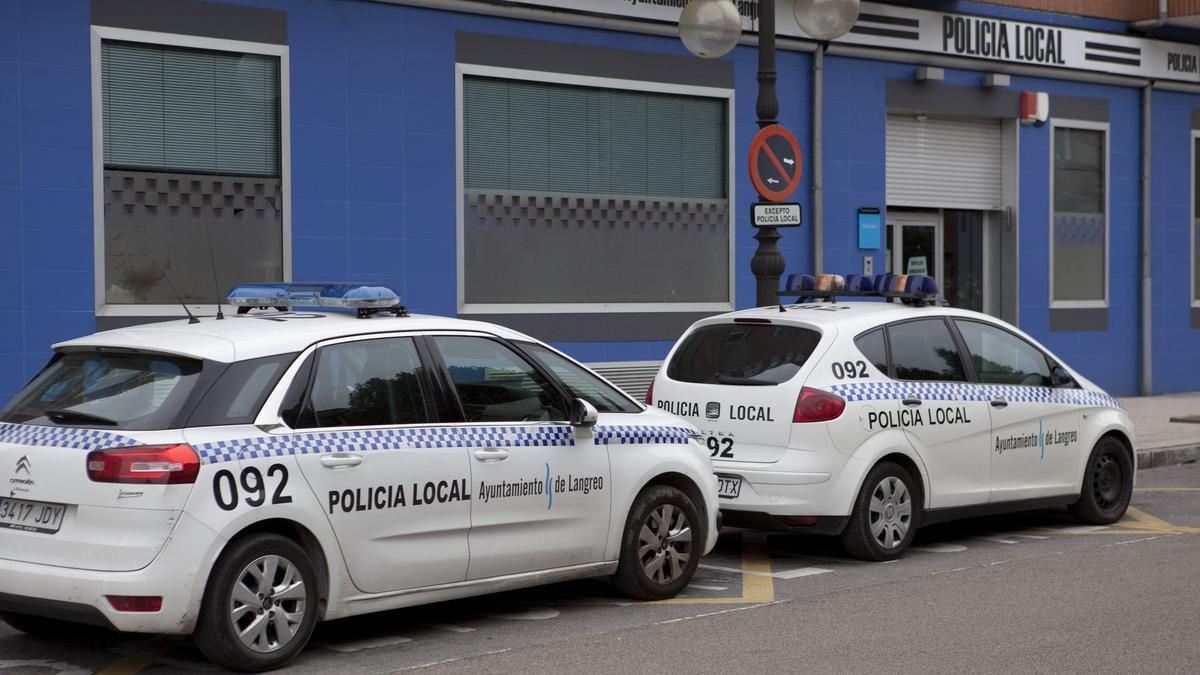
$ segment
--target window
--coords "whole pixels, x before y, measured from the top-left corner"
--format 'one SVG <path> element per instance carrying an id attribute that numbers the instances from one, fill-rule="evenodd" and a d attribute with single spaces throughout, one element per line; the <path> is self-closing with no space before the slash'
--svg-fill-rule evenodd
<path id="1" fill-rule="evenodd" d="M 817 331 L 793 326 L 754 324 L 722 323 L 701 327 L 687 336 L 672 358 L 667 370 L 667 376 L 673 380 L 692 383 L 739 385 L 773 385 L 783 383 L 793 378 L 811 355 L 821 337 Z"/>
<path id="2" fill-rule="evenodd" d="M 1107 124 L 1056 121 L 1053 125 L 1051 260 L 1051 302 L 1060 306 L 1107 307 L 1108 275 L 1107 206 L 1108 198 L 1108 171 Z"/>
<path id="3" fill-rule="evenodd" d="M 412 338 L 392 338 L 347 342 L 328 346 L 319 350 L 315 376 L 307 408 L 302 416 L 300 426 L 309 427 L 367 426 L 428 423 L 434 419 L 426 374 Z"/>
<path id="4" fill-rule="evenodd" d="M 1192 135 L 1192 160 L 1193 164 L 1191 217 L 1192 221 L 1192 237 L 1191 241 L 1192 251 L 1191 259 L 1192 287 L 1191 303 L 1193 307 L 1200 307 L 1200 131 L 1193 130 Z"/>
<path id="5" fill-rule="evenodd" d="M 252 424 L 266 399 L 290 363 L 297 357 L 296 353 L 285 354 L 235 362 L 224 370 L 193 411 L 188 421 L 189 427 L 243 424 Z"/>
<path id="6" fill-rule="evenodd" d="M 942 318 L 934 318 L 911 321 L 889 325 L 887 332 L 889 338 L 892 361 L 897 379 L 915 381 L 940 381 L 963 382 L 968 381 L 959 352 L 948 328 Z"/>
<path id="7" fill-rule="evenodd" d="M 522 348 L 536 359 L 541 365 L 554 373 L 574 398 L 582 398 L 591 404 L 600 412 L 625 413 L 640 413 L 643 409 L 626 395 L 574 362 L 555 352 L 541 345 L 530 343 L 522 343 Z"/>
<path id="8" fill-rule="evenodd" d="M 884 329 L 878 328 L 861 335 L 855 339 L 855 344 L 858 349 L 872 364 L 876 368 L 885 375 L 889 374 L 886 352 Z"/>
<path id="9" fill-rule="evenodd" d="M 1029 343 L 1006 331 L 977 321 L 955 320 L 956 325 L 966 344 L 980 382 L 988 384 L 1040 386 L 1051 386 L 1052 381 L 1049 366 L 1045 355 Z"/>
<path id="10" fill-rule="evenodd" d="M 209 304 L 221 300 L 215 296 L 237 282 L 284 279 L 284 118 L 283 114 L 284 48 L 264 45 L 264 53 L 246 53 L 108 39 L 116 29 L 95 28 L 94 57 L 99 63 L 99 100 L 94 102 L 98 149 L 103 156 L 102 184 L 96 190 L 103 209 L 103 245 L 96 250 L 104 305 L 178 305 L 179 301 Z M 181 36 L 167 36 L 177 41 L 203 46 L 217 41 Z"/>
<path id="11" fill-rule="evenodd" d="M 485 338 L 462 336 L 437 336 L 432 339 L 439 349 L 458 395 L 467 422 L 563 421 L 567 419 L 565 408 L 557 389 L 527 362 L 510 349 L 497 341 Z"/>
<path id="12" fill-rule="evenodd" d="M 0 414 L 0 420 L 12 423 L 93 427 L 117 430 L 160 430 L 178 426 L 177 419 L 200 380 L 202 365 L 200 360 L 163 355 L 86 352 L 68 352 L 55 360 L 28 384 Z"/>
<path id="13" fill-rule="evenodd" d="M 619 304 L 668 305 L 670 309 L 728 309 L 731 305 L 731 279 L 727 97 L 688 94 L 688 88 L 659 85 L 619 89 L 482 76 L 476 70 L 496 74 L 499 69 L 462 65 L 462 214 L 460 302 L 466 311 L 492 311 L 498 306 L 520 305 L 527 311 L 559 311 L 573 304 L 605 305 L 610 310 L 629 310 Z M 572 77 L 572 81 L 591 82 L 587 77 Z"/>

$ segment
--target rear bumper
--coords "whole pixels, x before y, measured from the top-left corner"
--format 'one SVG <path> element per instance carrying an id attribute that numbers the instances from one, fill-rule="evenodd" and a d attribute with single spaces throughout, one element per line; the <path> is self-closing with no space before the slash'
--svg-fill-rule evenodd
<path id="1" fill-rule="evenodd" d="M 817 516 L 823 519 L 849 516 L 862 478 L 867 468 L 865 462 L 833 452 L 815 453 L 791 451 L 777 463 L 770 465 L 728 462 L 714 462 L 714 474 L 739 477 L 743 480 L 738 498 L 722 498 L 720 505 L 727 525 L 733 526 L 735 521 L 765 522 L 755 516 L 738 514 L 758 514 L 762 516 Z M 758 525 L 737 525 L 747 527 Z"/>
<path id="2" fill-rule="evenodd" d="M 811 525 L 800 525 L 789 522 L 783 517 L 766 513 L 752 511 L 723 511 L 723 524 L 730 527 L 735 527 L 766 531 L 829 536 L 841 535 L 849 521 L 849 516 L 818 516 L 816 522 Z"/>
<path id="3" fill-rule="evenodd" d="M 119 631 L 168 634 L 189 634 L 194 629 L 204 585 L 216 551 L 220 549 L 218 536 L 210 529 L 184 512 L 170 539 L 156 558 L 143 569 L 125 572 L 109 572 L 0 560 L 0 610 L 22 613 L 108 627 Z M 157 612 L 118 612 L 107 602 L 106 595 L 142 596 L 162 596 L 162 608 Z"/>

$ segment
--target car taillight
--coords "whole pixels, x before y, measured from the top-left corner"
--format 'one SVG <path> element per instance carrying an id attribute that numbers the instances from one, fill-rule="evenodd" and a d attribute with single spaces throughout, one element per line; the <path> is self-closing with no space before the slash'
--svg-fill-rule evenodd
<path id="1" fill-rule="evenodd" d="M 796 403 L 793 419 L 793 423 L 812 422 L 821 422 L 833 420 L 839 417 L 845 409 L 845 401 L 837 395 L 821 390 L 804 387 L 800 393 Z"/>
<path id="2" fill-rule="evenodd" d="M 653 396 L 654 382 L 652 381 L 648 388 L 645 396 L 644 401 L 647 406 L 653 406 Z"/>
<path id="3" fill-rule="evenodd" d="M 200 470 L 200 460 L 193 448 L 186 444 L 142 446 L 92 451 L 87 455 L 87 476 L 95 482 L 134 484 L 177 484 L 194 483 Z"/>
<path id="4" fill-rule="evenodd" d="M 123 612 L 156 612 L 161 611 L 162 601 L 162 596 L 126 596 L 106 595 L 105 597 L 116 611 Z"/>

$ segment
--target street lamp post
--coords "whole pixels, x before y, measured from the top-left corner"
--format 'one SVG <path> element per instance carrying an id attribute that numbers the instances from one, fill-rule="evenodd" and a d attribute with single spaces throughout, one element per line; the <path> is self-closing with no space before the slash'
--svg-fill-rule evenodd
<path id="1" fill-rule="evenodd" d="M 758 67 L 757 76 L 758 90 L 756 104 L 757 125 L 761 128 L 778 123 L 778 102 L 776 92 L 775 24 L 775 0 L 766 0 L 758 3 Z M 750 265 L 756 281 L 756 306 L 763 306 L 776 303 L 778 299 L 779 279 L 785 268 L 785 261 L 777 243 L 781 236 L 776 227 L 760 227 L 754 237 L 758 243 Z M 758 201 L 769 201 L 761 193 Z"/>

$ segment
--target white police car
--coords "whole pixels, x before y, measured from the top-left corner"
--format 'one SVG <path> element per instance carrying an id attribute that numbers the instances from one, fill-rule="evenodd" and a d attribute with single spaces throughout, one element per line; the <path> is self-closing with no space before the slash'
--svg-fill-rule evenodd
<path id="1" fill-rule="evenodd" d="M 938 306 L 934 281 L 927 277 L 796 276 L 788 281 L 800 303 L 734 312 L 698 321 L 677 341 L 646 399 L 661 410 L 682 416 L 699 427 L 714 460 L 724 524 L 840 536 L 849 554 L 866 559 L 893 559 L 907 548 L 918 526 L 952 518 L 1067 504 L 1076 518 L 1087 523 L 1112 523 L 1124 514 L 1132 492 L 1135 466 L 1130 418 L 1116 401 L 1020 330 L 984 314 Z M 883 295 L 888 301 L 845 301 L 846 297 Z"/>
<path id="2" fill-rule="evenodd" d="M 362 320 L 349 313 L 264 310 L 218 320 L 168 322 L 100 333 L 55 345 L 55 357 L 0 414 L 0 615 L 17 629 L 69 638 L 69 621 L 98 624 L 126 631 L 193 635 L 206 656 L 225 667 L 248 670 L 275 668 L 299 653 L 317 621 L 581 577 L 612 575 L 618 588 L 637 599 L 662 599 L 679 593 L 717 537 L 716 483 L 708 456 L 683 420 L 644 407 L 570 358 L 525 335 L 489 324 L 426 316 L 385 316 Z M 235 289 L 229 300 L 243 306 L 333 305 L 357 308 L 360 315 L 402 312 L 393 293 L 376 288 L 276 284 Z"/>

